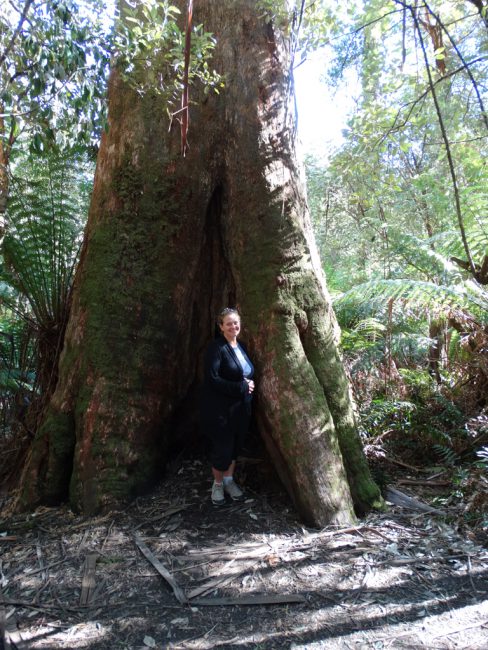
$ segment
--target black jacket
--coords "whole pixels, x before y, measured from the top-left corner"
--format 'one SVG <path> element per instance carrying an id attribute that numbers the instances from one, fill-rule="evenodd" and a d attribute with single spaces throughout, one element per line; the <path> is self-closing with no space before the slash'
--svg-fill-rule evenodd
<path id="1" fill-rule="evenodd" d="M 226 430 L 231 430 L 237 433 L 247 430 L 250 416 L 252 396 L 249 392 L 248 384 L 245 380 L 242 368 L 233 349 L 222 335 L 218 338 L 211 342 L 206 352 L 204 364 L 204 381 L 201 406 L 203 430 L 209 435 L 216 433 L 222 433 Z M 254 373 L 254 369 L 244 346 L 240 344 Z"/>

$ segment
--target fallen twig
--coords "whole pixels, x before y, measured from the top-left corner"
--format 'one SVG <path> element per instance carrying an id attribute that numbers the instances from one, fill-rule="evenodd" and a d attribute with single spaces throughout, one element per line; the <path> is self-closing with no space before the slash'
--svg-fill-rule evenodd
<path id="1" fill-rule="evenodd" d="M 4 604 L 12 605 L 17 607 L 33 609 L 39 611 L 48 611 L 50 610 L 67 612 L 79 614 L 81 610 L 77 608 L 70 607 L 66 607 L 60 604 L 47 604 L 35 603 L 18 599 L 4 599 Z"/>
<path id="2" fill-rule="evenodd" d="M 249 570 L 255 563 L 253 562 L 242 567 L 230 574 L 223 575 L 210 581 L 199 587 L 194 589 L 187 594 L 189 600 L 198 596 L 202 596 L 214 590 L 216 587 L 221 586 L 235 579 L 235 578 Z M 219 572 L 221 573 L 225 570 L 226 566 Z M 228 566 L 234 562 L 232 560 L 227 566 Z"/>
<path id="3" fill-rule="evenodd" d="M 474 583 L 471 568 L 472 570 L 471 561 L 471 557 L 468 553 L 467 558 L 467 574 L 471 584 L 473 591 L 474 594 L 479 593 L 484 593 L 479 591 L 476 587 Z"/>
<path id="4" fill-rule="evenodd" d="M 422 564 L 439 561 L 439 562 L 452 560 L 466 557 L 466 554 L 457 554 L 459 555 L 441 556 L 422 557 L 408 558 L 394 558 L 375 563 L 376 566 L 389 565 L 394 566 L 398 566 L 414 564 Z"/>
<path id="5" fill-rule="evenodd" d="M 25 571 L 27 575 L 31 576 L 39 573 L 43 571 L 47 571 L 49 569 L 59 565 L 67 561 L 68 557 L 65 557 L 65 558 L 49 564 L 40 568 L 35 569 L 31 570 L 29 569 Z"/>
<path id="6" fill-rule="evenodd" d="M 188 508 L 191 504 L 182 504 L 177 506 L 173 506 L 169 508 L 162 513 L 154 517 L 152 517 L 138 524 L 134 529 L 134 532 L 138 530 L 142 527 L 148 524 L 156 522 L 167 518 L 179 512 Z"/>

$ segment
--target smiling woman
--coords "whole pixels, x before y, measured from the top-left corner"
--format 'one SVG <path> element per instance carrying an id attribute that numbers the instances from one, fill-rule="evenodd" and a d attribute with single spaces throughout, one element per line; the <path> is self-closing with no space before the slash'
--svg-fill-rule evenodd
<path id="1" fill-rule="evenodd" d="M 210 456 L 214 480 L 211 498 L 213 504 L 217 506 L 224 505 L 226 494 L 234 501 L 242 500 L 244 495 L 233 478 L 237 458 L 248 429 L 251 411 L 252 394 L 254 390 L 254 368 L 243 345 L 236 341 L 240 331 L 240 316 L 234 308 L 225 308 L 218 314 L 217 323 L 220 331 L 217 338 L 208 346 L 204 366 L 204 383 L 202 405 L 202 420 L 203 430 L 211 445 Z"/>

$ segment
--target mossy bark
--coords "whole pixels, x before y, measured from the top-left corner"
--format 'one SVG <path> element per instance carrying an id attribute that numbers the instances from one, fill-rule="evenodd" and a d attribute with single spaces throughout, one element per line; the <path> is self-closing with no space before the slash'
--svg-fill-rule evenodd
<path id="1" fill-rule="evenodd" d="M 199 379 L 203 351 L 213 334 L 215 312 L 223 305 L 238 305 L 243 314 L 244 336 L 257 369 L 257 418 L 260 430 L 283 481 L 305 521 L 317 525 L 352 522 L 354 505 L 362 512 L 379 500 L 378 490 L 370 478 L 355 425 L 347 380 L 336 346 L 336 326 L 315 249 L 295 151 L 292 120 L 287 104 L 289 61 L 285 39 L 258 14 L 255 1 L 215 2 L 196 2 L 194 19 L 216 35 L 218 42 L 212 65 L 226 77 L 226 88 L 220 95 L 207 95 L 193 88 L 190 116 L 190 150 L 182 158 L 177 124 L 168 132 L 167 117 L 158 97 L 137 97 L 113 71 L 109 94 L 109 130 L 102 140 L 88 225 L 73 294 L 73 305 L 60 365 L 59 383 L 35 446 L 49 456 L 34 452 L 26 469 L 21 499 L 24 504 L 62 496 L 67 489 L 66 468 L 70 468 L 69 492 L 72 505 L 88 513 L 146 488 L 161 472 L 179 413 Z"/>

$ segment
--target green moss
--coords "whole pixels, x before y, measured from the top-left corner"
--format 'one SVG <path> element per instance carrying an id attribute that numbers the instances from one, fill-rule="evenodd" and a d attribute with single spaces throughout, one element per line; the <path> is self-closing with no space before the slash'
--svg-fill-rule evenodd
<path id="1" fill-rule="evenodd" d="M 357 428 L 346 374 L 331 332 L 323 321 L 323 317 L 320 311 L 313 310 L 308 313 L 309 326 L 303 338 L 304 346 L 308 359 L 313 367 L 322 386 L 334 423 L 342 456 L 344 463 L 353 500 L 358 513 L 363 514 L 372 508 L 382 508 L 384 504 L 378 487 L 374 482 L 371 476 Z"/>
<path id="2" fill-rule="evenodd" d="M 113 189 L 123 203 L 122 211 L 127 212 L 134 208 L 137 204 L 144 187 L 144 180 L 140 170 L 131 164 L 130 153 L 126 152 L 123 157 L 121 165 L 114 175 L 113 184 Z"/>
<path id="3" fill-rule="evenodd" d="M 92 433 L 88 447 L 79 452 L 84 454 L 83 460 L 76 458 L 71 484 L 71 498 L 75 508 L 95 512 L 106 498 L 127 497 L 152 481 L 160 470 L 160 457 L 154 454 L 155 442 L 144 428 L 148 421 L 143 411 L 154 407 L 146 401 L 145 394 L 155 390 L 154 379 L 164 376 L 165 352 L 172 353 L 176 336 L 170 293 L 181 270 L 166 263 L 168 252 L 181 227 L 179 200 L 186 201 L 187 189 L 169 205 L 160 205 L 160 191 L 166 192 L 168 181 L 162 179 L 160 163 L 157 179 L 155 167 L 144 167 L 144 174 L 132 164 L 133 155 L 127 151 L 110 190 L 116 197 L 116 202 L 107 200 L 97 204 L 112 206 L 110 214 L 93 215 L 96 225 L 91 232 L 81 273 L 77 306 L 82 325 L 83 349 L 68 341 L 62 364 L 66 373 L 73 364 L 77 364 L 77 381 L 74 418 L 79 436 L 86 438 L 88 425 Z M 158 413 L 149 416 L 150 427 L 154 428 Z M 131 410 L 131 404 L 142 410 L 142 414 Z M 157 180 L 148 186 L 148 178 Z M 114 214 L 114 203 L 120 206 Z"/>

